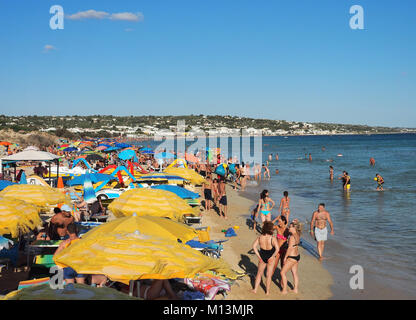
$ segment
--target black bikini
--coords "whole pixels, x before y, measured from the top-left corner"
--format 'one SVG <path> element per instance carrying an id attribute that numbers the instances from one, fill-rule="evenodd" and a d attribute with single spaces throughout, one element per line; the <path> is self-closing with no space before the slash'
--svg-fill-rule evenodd
<path id="1" fill-rule="evenodd" d="M 260 248 L 260 249 L 259 253 L 262 260 L 266 263 L 268 263 L 268 260 L 272 257 L 275 252 L 275 248 L 273 245 L 273 248 L 269 250 L 267 250 Z M 272 244 L 272 238 L 271 240 L 271 246 Z"/>
<path id="2" fill-rule="evenodd" d="M 300 259 L 300 254 L 296 255 L 298 256 L 289 256 L 286 258 L 291 258 L 297 261 L 301 260 Z M 300 243 L 296 244 L 295 243 L 292 247 L 298 246 Z"/>

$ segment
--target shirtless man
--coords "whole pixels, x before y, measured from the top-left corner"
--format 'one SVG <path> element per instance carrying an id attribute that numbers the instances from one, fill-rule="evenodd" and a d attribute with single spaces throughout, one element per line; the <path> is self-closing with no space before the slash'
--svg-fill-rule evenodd
<path id="1" fill-rule="evenodd" d="M 286 217 L 287 221 L 291 221 L 289 220 L 290 212 L 290 207 L 289 209 L 290 203 L 290 199 L 288 196 L 288 191 L 284 191 L 283 195 L 284 195 L 280 202 L 279 210 L 281 213 L 281 215 L 283 215 Z"/>
<path id="2" fill-rule="evenodd" d="M 324 202 L 318 205 L 318 210 L 314 212 L 312 218 L 310 226 L 310 233 L 313 238 L 317 241 L 317 248 L 319 256 L 319 260 L 322 261 L 324 257 L 323 258 L 324 245 L 327 238 L 327 232 L 328 234 L 327 225 L 327 221 L 331 228 L 331 235 L 334 235 L 334 229 L 332 220 L 328 211 L 326 211 Z"/>
<path id="3" fill-rule="evenodd" d="M 218 186 L 219 196 L 219 205 L 220 215 L 226 219 L 228 219 L 227 216 L 227 199 L 225 185 L 225 179 L 220 179 L 219 182 Z"/>
<path id="4" fill-rule="evenodd" d="M 270 179 L 270 170 L 268 169 L 268 165 L 263 164 L 262 166 L 264 170 L 264 178 L 266 181 L 266 177 L 267 175 L 267 179 L 271 180 Z"/>
<path id="5" fill-rule="evenodd" d="M 68 205 L 64 205 L 61 207 L 61 211 L 59 211 L 52 217 L 50 221 L 52 237 L 59 237 L 59 239 L 51 239 L 54 240 L 63 240 L 69 236 L 67 229 L 68 225 L 74 223 L 75 219 L 74 218 L 71 214 L 71 209 Z"/>

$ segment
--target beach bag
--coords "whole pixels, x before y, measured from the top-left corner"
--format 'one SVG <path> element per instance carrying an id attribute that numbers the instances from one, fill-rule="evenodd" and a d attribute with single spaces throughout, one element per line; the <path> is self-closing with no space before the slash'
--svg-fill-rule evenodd
<path id="1" fill-rule="evenodd" d="M 236 171 L 235 164 L 229 164 L 228 166 L 229 170 L 232 174 L 236 174 Z"/>
<path id="2" fill-rule="evenodd" d="M 215 170 L 215 172 L 216 174 L 221 176 L 224 177 L 226 172 L 224 165 L 223 164 L 218 166 L 217 167 Z"/>
<path id="3" fill-rule="evenodd" d="M 230 237 L 237 236 L 237 234 L 235 232 L 233 228 L 229 228 L 229 230 L 228 228 L 225 234 L 225 237 Z"/>

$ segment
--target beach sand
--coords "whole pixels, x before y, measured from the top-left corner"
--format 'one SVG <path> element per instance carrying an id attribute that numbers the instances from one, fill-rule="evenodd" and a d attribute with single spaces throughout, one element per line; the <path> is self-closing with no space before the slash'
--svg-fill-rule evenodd
<path id="1" fill-rule="evenodd" d="M 210 227 L 210 236 L 212 240 L 221 240 L 230 239 L 222 245 L 224 245 L 224 249 L 221 256 L 234 270 L 248 273 L 249 275 L 238 281 L 233 285 L 227 299 L 236 300 L 312 300 L 316 299 L 323 300 L 330 299 L 332 295 L 330 287 L 333 283 L 333 279 L 329 272 L 324 268 L 318 260 L 302 248 L 299 248 L 301 257 L 299 265 L 299 294 L 290 293 L 290 287 L 292 280 L 292 276 L 289 271 L 287 275 L 289 284 L 289 292 L 286 296 L 280 293 L 280 289 L 277 285 L 280 280 L 280 261 L 272 280 L 270 295 L 266 297 L 265 290 L 265 275 L 256 294 L 251 292 L 254 286 L 254 282 L 257 272 L 258 259 L 252 251 L 252 245 L 259 233 L 254 230 L 250 230 L 246 220 L 255 202 L 244 197 L 231 187 L 227 185 L 228 214 L 227 220 L 219 216 L 215 210 L 211 210 L 203 213 L 202 225 Z M 236 237 L 226 238 L 221 230 L 236 226 L 239 226 Z"/>

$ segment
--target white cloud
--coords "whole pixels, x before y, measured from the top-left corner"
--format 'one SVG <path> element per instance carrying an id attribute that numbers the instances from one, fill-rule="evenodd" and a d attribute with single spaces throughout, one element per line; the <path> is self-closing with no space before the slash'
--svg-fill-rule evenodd
<path id="1" fill-rule="evenodd" d="M 107 19 L 118 21 L 126 21 L 139 22 L 144 20 L 144 16 L 141 12 L 135 13 L 128 12 L 116 13 L 110 13 L 102 11 L 97 11 L 92 9 L 85 11 L 81 11 L 71 15 L 67 15 L 66 18 L 72 20 L 95 19 L 100 19 L 98 20 Z"/>
<path id="2" fill-rule="evenodd" d="M 93 9 L 85 11 L 81 11 L 77 13 L 71 15 L 67 15 L 66 18 L 72 20 L 91 19 L 103 19 L 109 16 L 109 13 L 102 11 L 91 10 Z"/>
<path id="3" fill-rule="evenodd" d="M 42 51 L 45 53 L 53 50 L 57 50 L 55 49 L 57 48 L 52 45 L 48 44 L 44 46 L 44 50 Z"/>

